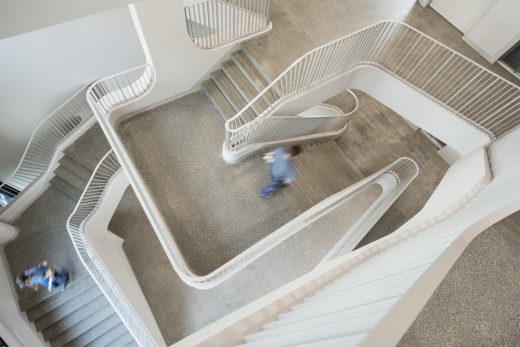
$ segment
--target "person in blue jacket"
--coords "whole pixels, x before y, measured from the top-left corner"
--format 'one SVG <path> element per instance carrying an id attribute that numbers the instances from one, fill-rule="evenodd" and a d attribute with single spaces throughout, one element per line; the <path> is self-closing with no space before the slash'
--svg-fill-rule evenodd
<path id="1" fill-rule="evenodd" d="M 264 156 L 264 160 L 269 163 L 268 171 L 269 171 L 270 180 L 269 184 L 262 188 L 259 194 L 261 197 L 266 198 L 271 196 L 286 185 L 291 185 L 296 178 L 294 163 L 292 159 L 301 152 L 301 146 L 295 145 L 287 149 L 283 147 L 277 147 L 272 152 L 268 153 Z"/>
<path id="2" fill-rule="evenodd" d="M 47 261 L 43 261 L 43 262 L 24 271 L 18 275 L 16 279 L 18 286 L 22 289 L 27 287 L 37 291 L 40 287 L 44 287 L 51 291 L 51 289 L 63 286 L 63 290 L 66 287 L 70 280 L 69 272 L 65 267 L 57 270 Z"/>

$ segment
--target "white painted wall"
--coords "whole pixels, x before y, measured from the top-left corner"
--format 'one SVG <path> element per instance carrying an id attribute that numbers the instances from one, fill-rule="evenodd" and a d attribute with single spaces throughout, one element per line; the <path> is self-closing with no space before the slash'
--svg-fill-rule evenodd
<path id="1" fill-rule="evenodd" d="M 143 99 L 119 110 L 114 113 L 113 117 L 123 114 L 127 115 L 133 112 L 172 100 L 198 88 L 200 81 L 208 77 L 208 73 L 214 70 L 219 66 L 219 62 L 235 49 L 235 46 L 229 46 L 208 50 L 202 50 L 196 47 L 189 37 L 186 28 L 183 0 L 149 0 L 135 4 L 135 11 L 142 30 L 143 37 L 149 50 L 157 75 L 157 81 L 152 91 Z"/>
<path id="2" fill-rule="evenodd" d="M 503 55 L 518 42 L 520 41 L 520 22 L 519 17 L 520 11 L 520 1 L 516 0 L 497 0 L 484 16 L 479 19 L 466 33 L 463 39 L 465 41 L 475 49 L 490 62 L 493 63 Z"/>
<path id="3" fill-rule="evenodd" d="M 411 122 L 439 139 L 458 152 L 459 158 L 487 144 L 490 140 L 489 136 L 455 115 L 447 109 L 410 86 L 386 72 L 376 67 L 370 66 L 362 66 L 339 78 L 318 87 L 287 101 L 276 110 L 276 114 L 292 114 L 299 113 L 308 108 L 329 98 L 346 89 L 360 89 L 381 102 Z"/>
<path id="4" fill-rule="evenodd" d="M 0 91 L 0 180 L 5 179 L 15 170 L 32 132 L 38 123 L 83 86 L 100 77 L 118 72 L 144 63 L 145 59 L 129 13 L 128 8 L 121 8 L 24 34 L 0 40 Z"/>
<path id="5" fill-rule="evenodd" d="M 459 0 L 455 1 L 451 0 L 433 0 L 429 5 L 463 33 L 466 33 L 489 9 L 497 0 Z"/>
<path id="6" fill-rule="evenodd" d="M 28 32 L 49 26 L 58 24 L 97 13 L 117 8 L 124 7 L 129 4 L 137 1 L 135 0 L 91 0 L 87 1 L 79 0 L 47 0 L 43 1 L 25 0 L 0 0 L 0 39 Z"/>

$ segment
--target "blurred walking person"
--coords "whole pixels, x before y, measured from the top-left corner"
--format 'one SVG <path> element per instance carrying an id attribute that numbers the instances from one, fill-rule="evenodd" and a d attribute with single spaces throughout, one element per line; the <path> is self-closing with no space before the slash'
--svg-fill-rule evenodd
<path id="1" fill-rule="evenodd" d="M 269 164 L 268 169 L 270 180 L 269 184 L 262 188 L 259 194 L 262 198 L 267 198 L 271 196 L 286 185 L 291 185 L 296 179 L 294 163 L 292 159 L 301 153 L 301 146 L 295 145 L 287 149 L 284 147 L 278 147 L 264 156 L 264 160 Z"/>
<path id="2" fill-rule="evenodd" d="M 64 267 L 57 269 L 46 261 L 44 261 L 39 264 L 28 269 L 19 274 L 16 279 L 18 286 L 22 289 L 26 287 L 30 288 L 36 291 L 41 287 L 47 288 L 49 292 L 53 289 L 63 286 L 63 290 L 67 286 L 70 280 L 69 271 Z"/>

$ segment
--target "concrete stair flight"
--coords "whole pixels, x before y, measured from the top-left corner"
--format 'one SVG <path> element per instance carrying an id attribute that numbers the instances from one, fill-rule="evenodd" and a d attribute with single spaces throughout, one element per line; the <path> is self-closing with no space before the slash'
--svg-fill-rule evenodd
<path id="1" fill-rule="evenodd" d="M 78 201 L 90 178 L 98 162 L 110 148 L 105 136 L 97 123 L 75 142 L 64 151 L 64 155 L 59 162 L 60 165 L 54 171 L 55 176 L 49 182 L 52 186 L 73 200 Z"/>
<path id="2" fill-rule="evenodd" d="M 137 344 L 110 304 L 90 276 L 85 276 L 70 284 L 64 291 L 56 290 L 50 293 L 43 289 L 18 301 L 21 310 L 26 312 L 28 319 L 33 322 L 37 330 L 41 332 L 45 340 L 49 342 L 52 347 L 71 346 L 137 346 Z"/>
<path id="3" fill-rule="evenodd" d="M 202 88 L 222 117 L 226 120 L 234 116 L 241 110 L 263 90 L 268 86 L 270 82 L 259 66 L 250 55 L 243 49 L 232 54 L 232 58 L 222 64 L 222 69 L 216 71 L 211 74 L 211 79 L 202 83 Z M 270 103 L 274 102 L 276 96 L 271 92 L 261 98 L 253 104 L 253 110 L 249 110 L 241 116 L 241 121 L 244 123 L 250 121 L 267 109 Z"/>
<path id="4" fill-rule="evenodd" d="M 352 161 L 346 155 L 335 141 L 331 140 L 326 142 L 307 144 L 302 147 L 302 153 L 294 159 L 297 175 L 294 185 L 294 189 L 309 206 L 313 206 L 328 197 L 363 179 L 365 177 Z"/>

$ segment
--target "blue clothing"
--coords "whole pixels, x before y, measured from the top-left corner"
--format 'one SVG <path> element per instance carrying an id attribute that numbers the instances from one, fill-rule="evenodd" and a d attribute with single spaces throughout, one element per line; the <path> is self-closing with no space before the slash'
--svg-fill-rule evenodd
<path id="1" fill-rule="evenodd" d="M 49 269 L 49 267 L 45 265 L 40 265 L 30 268 L 24 271 L 24 275 L 29 276 L 29 281 L 28 286 L 33 287 L 39 286 L 49 288 L 49 278 L 46 277 L 46 274 Z M 59 270 L 55 270 L 54 274 L 54 278 L 51 284 L 51 288 L 56 288 L 63 285 L 65 287 L 68 283 L 70 279 L 69 272 L 65 267 Z"/>
<path id="2" fill-rule="evenodd" d="M 286 149 L 282 147 L 278 147 L 273 150 L 273 162 L 269 166 L 270 183 L 266 186 L 262 188 L 260 192 L 260 196 L 264 197 L 269 197 L 277 191 L 284 187 L 287 183 L 295 180 L 295 170 L 293 161 L 284 157 L 287 153 Z"/>
<path id="3" fill-rule="evenodd" d="M 286 181 L 295 181 L 295 172 L 293 160 L 284 158 L 285 155 L 288 154 L 284 147 L 278 147 L 273 150 L 273 155 L 274 159 L 270 167 L 270 175 L 276 179 L 282 179 Z"/>

